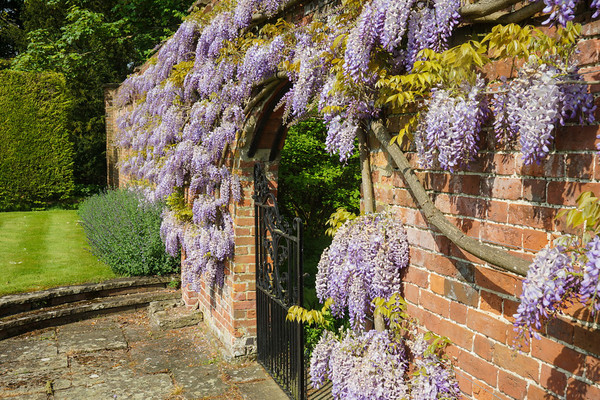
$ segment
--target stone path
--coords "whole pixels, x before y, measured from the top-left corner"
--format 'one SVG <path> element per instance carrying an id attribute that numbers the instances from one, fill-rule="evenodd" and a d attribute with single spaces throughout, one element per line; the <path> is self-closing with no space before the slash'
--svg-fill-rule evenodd
<path id="1" fill-rule="evenodd" d="M 92 319 L 37 331 L 0 341 L 0 399 L 39 400 L 168 399 L 172 400 L 189 399 L 211 399 L 288 400 L 287 396 L 256 362 L 236 363 L 225 361 L 221 355 L 221 346 L 202 324 L 191 327 L 163 331 L 152 329 L 145 309 Z"/>

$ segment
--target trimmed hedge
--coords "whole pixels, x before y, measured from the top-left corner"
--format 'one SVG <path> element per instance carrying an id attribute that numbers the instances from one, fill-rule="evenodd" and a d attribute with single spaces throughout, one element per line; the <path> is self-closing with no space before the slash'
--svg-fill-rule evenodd
<path id="1" fill-rule="evenodd" d="M 63 75 L 55 73 L 31 73 L 0 69 L 0 211 L 42 208 L 68 198 L 73 188 L 73 150 L 69 138 L 67 127 L 71 104 Z"/>
<path id="2" fill-rule="evenodd" d="M 180 264 L 180 257 L 172 257 L 166 253 L 164 244 L 160 236 L 161 216 L 164 204 L 159 202 L 148 202 L 141 193 L 127 189 L 116 189 L 90 197 L 80 204 L 79 211 L 83 227 L 93 254 L 110 266 L 116 274 L 132 276 L 139 275 L 161 275 L 178 272 Z"/>

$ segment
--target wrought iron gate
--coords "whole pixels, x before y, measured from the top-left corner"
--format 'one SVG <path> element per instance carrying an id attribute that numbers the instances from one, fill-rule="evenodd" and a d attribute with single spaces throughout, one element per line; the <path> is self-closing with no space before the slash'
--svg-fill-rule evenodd
<path id="1" fill-rule="evenodd" d="M 297 218 L 293 221 L 293 228 L 280 216 L 275 195 L 271 193 L 263 166 L 258 162 L 254 168 L 254 184 L 256 255 L 257 344 L 258 360 L 292 399 L 306 400 L 303 326 L 298 323 L 286 321 L 288 309 L 293 305 L 303 305 L 303 225 L 301 219 Z"/>

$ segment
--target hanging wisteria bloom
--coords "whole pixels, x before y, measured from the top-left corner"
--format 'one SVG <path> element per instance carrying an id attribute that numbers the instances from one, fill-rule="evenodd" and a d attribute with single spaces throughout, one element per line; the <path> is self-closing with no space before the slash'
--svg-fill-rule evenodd
<path id="1" fill-rule="evenodd" d="M 586 253 L 587 261 L 583 268 L 583 278 L 581 282 L 581 287 L 579 292 L 582 302 L 588 302 L 591 308 L 593 314 L 597 313 L 600 309 L 599 288 L 600 290 L 600 237 L 596 236 L 587 244 Z"/>
<path id="2" fill-rule="evenodd" d="M 415 136 L 415 140 L 420 157 L 421 165 L 428 167 L 432 166 L 436 157 L 442 169 L 453 171 L 468 164 L 476 155 L 478 151 L 478 142 L 479 134 L 488 114 L 486 99 L 483 94 L 484 84 L 483 79 L 479 78 L 474 86 L 464 85 L 463 92 L 456 96 L 452 91 L 439 88 L 432 90 L 431 98 L 428 102 L 428 109 L 425 117 L 419 127 Z"/>
<path id="3" fill-rule="evenodd" d="M 316 281 L 317 295 L 322 302 L 329 298 L 333 298 L 332 313 L 341 317 L 348 310 L 352 327 L 359 329 L 363 324 L 367 314 L 371 311 L 370 304 L 377 297 L 388 298 L 397 291 L 400 284 L 400 271 L 408 266 L 409 248 L 403 224 L 387 213 L 366 215 L 345 223 L 336 233 L 332 243 L 324 252 L 319 263 Z"/>
<path id="4" fill-rule="evenodd" d="M 332 382 L 332 396 L 336 399 L 386 400 L 391 399 L 430 400 L 441 399 L 452 400 L 460 398 L 460 391 L 452 370 L 444 363 L 436 352 L 425 354 L 429 346 L 423 334 L 412 328 L 408 341 L 386 330 L 382 331 L 355 332 L 351 330 L 341 333 L 340 340 L 331 332 L 325 331 L 312 353 L 310 371 L 311 383 L 316 388 L 321 387 L 327 379 Z M 415 368 L 415 373 L 408 373 L 410 364 Z"/>
<path id="5" fill-rule="evenodd" d="M 562 83 L 567 80 L 576 81 L 582 79 L 576 72 L 576 68 L 572 66 L 564 66 L 558 70 L 557 65 L 540 64 L 534 56 L 521 69 L 517 78 L 509 82 L 504 82 L 497 92 L 493 95 L 492 108 L 495 117 L 494 127 L 498 140 L 503 142 L 513 138 L 518 131 L 524 164 L 528 165 L 541 162 L 551 150 L 556 127 L 564 125 L 567 120 L 578 120 L 582 122 L 592 122 L 594 118 L 594 111 L 593 96 L 587 93 L 587 86 L 574 83 Z"/>
<path id="6" fill-rule="evenodd" d="M 539 338 L 537 330 L 541 329 L 543 321 L 559 312 L 569 300 L 573 299 L 577 290 L 577 280 L 573 275 L 574 270 L 570 257 L 565 253 L 563 246 L 547 247 L 539 251 L 529 269 L 526 278 L 523 282 L 523 290 L 520 298 L 521 302 L 515 315 L 514 326 L 519 335 L 527 340 L 531 336 Z"/>

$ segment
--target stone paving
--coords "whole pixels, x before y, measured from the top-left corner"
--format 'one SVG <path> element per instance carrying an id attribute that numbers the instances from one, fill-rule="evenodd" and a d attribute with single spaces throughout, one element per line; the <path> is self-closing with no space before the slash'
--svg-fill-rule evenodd
<path id="1" fill-rule="evenodd" d="M 164 330 L 152 329 L 145 309 L 144 309 L 107 316 L 36 331 L 13 338 L 0 341 L 0 399 L 29 400 L 39 400 L 168 399 L 172 400 L 189 399 L 212 399 L 287 400 L 287 396 L 257 363 L 249 361 L 243 363 L 227 361 L 222 357 L 220 343 L 210 334 L 202 323 L 192 327 Z"/>

